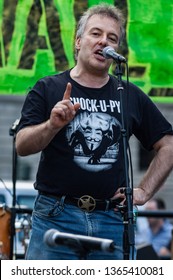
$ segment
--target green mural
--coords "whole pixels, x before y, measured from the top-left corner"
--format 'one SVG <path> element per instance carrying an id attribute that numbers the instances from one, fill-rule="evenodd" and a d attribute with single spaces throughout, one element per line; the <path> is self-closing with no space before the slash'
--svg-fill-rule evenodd
<path id="1" fill-rule="evenodd" d="M 131 77 L 131 80 L 141 87 L 145 92 L 154 97 L 155 101 L 168 102 L 173 102 L 173 81 L 172 77 L 173 67 L 173 27 L 172 4 L 172 0 L 157 0 L 153 1 L 133 0 L 128 0 L 128 17 L 127 36 L 129 52 L 128 57 L 130 68 L 136 67 L 136 71 L 140 74 L 140 69 L 142 74 L 137 77 Z"/>
<path id="2" fill-rule="evenodd" d="M 74 57 L 74 43 L 76 23 L 81 15 L 88 7 L 104 1 L 94 0 L 8 0 L 0 0 L 0 94 L 8 94 L 21 95 L 26 94 L 29 88 L 33 86 L 38 79 L 44 76 L 63 71 L 68 68 L 73 66 L 75 62 Z M 126 36 L 124 43 L 119 52 L 128 58 L 129 74 L 129 79 L 140 87 L 155 101 L 162 102 L 173 102 L 173 81 L 172 77 L 173 69 L 173 31 L 172 0 L 155 0 L 151 1 L 137 0 L 120 0 L 114 1 L 108 0 L 103 2 L 114 4 L 121 8 L 127 17 L 126 30 Z"/>

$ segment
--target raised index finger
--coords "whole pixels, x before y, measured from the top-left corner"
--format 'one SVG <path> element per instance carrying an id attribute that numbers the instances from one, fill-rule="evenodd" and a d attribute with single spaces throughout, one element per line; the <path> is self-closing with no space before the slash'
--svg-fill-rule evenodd
<path id="1" fill-rule="evenodd" d="M 71 83 L 67 83 L 66 89 L 64 93 L 63 100 L 68 99 L 70 99 L 72 86 Z"/>

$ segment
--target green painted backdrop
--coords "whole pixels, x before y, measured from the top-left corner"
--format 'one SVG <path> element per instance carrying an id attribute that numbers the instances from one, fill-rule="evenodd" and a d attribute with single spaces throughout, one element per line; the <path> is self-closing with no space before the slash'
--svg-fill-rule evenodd
<path id="1" fill-rule="evenodd" d="M 94 0 L 0 0 L 0 94 L 25 95 L 29 88 L 40 78 L 47 75 L 62 71 L 74 65 L 74 42 L 76 23 L 83 12 L 87 7 L 104 1 Z M 173 0 L 120 0 L 115 1 L 107 0 L 106 2 L 116 5 L 122 9 L 126 16 L 126 37 L 122 47 L 118 51 L 128 58 L 129 74 L 130 81 L 136 84 L 155 101 L 169 103 L 173 102 L 173 28 Z"/>

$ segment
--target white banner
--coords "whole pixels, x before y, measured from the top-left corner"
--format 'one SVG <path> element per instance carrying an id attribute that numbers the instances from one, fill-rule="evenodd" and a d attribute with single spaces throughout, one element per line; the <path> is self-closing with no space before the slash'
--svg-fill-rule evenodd
<path id="1" fill-rule="evenodd" d="M 71 260 L 67 261 L 55 260 L 37 261 L 13 260 L 7 261 L 3 260 L 1 263 L 1 279 L 4 280 L 22 280 L 26 279 L 37 280 L 52 280 L 56 279 L 67 280 L 75 280 L 79 279 L 88 280 L 94 279 L 95 280 L 106 279 L 110 280 L 116 277 L 120 280 L 125 280 L 155 279 L 157 280 L 162 279 L 164 280 L 170 278 L 173 272 L 173 262 L 170 260 L 159 260 L 153 261 L 149 260 L 139 261 L 133 261 L 129 260 L 125 261 L 114 261 L 96 260 L 92 261 L 82 260 L 76 261 Z"/>

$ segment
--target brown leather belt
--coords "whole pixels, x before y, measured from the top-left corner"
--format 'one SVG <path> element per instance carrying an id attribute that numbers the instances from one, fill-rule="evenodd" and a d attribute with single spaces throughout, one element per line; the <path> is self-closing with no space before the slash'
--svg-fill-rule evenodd
<path id="1" fill-rule="evenodd" d="M 110 209 L 114 208 L 118 209 L 121 208 L 121 204 L 120 206 L 121 201 L 120 199 L 110 200 L 112 199 L 107 199 L 103 200 L 99 199 L 94 199 L 92 196 L 88 195 L 83 195 L 83 196 L 79 198 L 73 197 L 66 195 L 64 201 L 65 203 L 70 204 L 76 206 L 82 210 L 87 212 L 91 212 L 95 210 L 99 210 L 106 211 Z M 58 200 L 59 200 L 64 196 L 60 195 L 52 194 L 47 192 L 39 191 L 39 194 L 50 197 L 55 198 Z"/>

